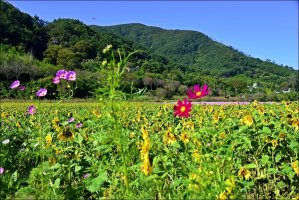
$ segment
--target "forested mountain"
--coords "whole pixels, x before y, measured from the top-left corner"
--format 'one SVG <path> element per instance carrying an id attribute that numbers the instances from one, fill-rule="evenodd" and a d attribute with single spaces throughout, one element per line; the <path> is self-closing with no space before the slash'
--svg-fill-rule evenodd
<path id="1" fill-rule="evenodd" d="M 258 58 L 254 58 L 230 46 L 224 45 L 212 39 L 200 32 L 187 30 L 166 30 L 158 27 L 148 26 L 137 23 L 110 26 L 91 26 L 95 31 L 103 32 L 103 31 L 121 36 L 129 40 L 142 45 L 157 54 L 162 55 L 168 59 L 175 62 L 175 69 L 185 72 L 187 78 L 184 83 L 191 83 L 201 78 L 218 85 L 221 90 L 228 88 L 233 91 L 233 87 L 242 88 L 246 85 L 258 82 L 260 86 L 269 90 L 280 90 L 288 88 L 298 88 L 298 71 L 288 66 L 277 65 L 269 60 L 263 61 Z M 214 82 L 215 78 L 219 81 Z"/>
<path id="2" fill-rule="evenodd" d="M 139 50 L 128 62 L 127 67 L 132 70 L 126 72 L 123 81 L 123 91 L 129 91 L 131 83 L 137 88 L 147 88 L 149 97 L 170 98 L 174 95 L 184 95 L 186 88 L 197 83 L 201 84 L 208 83 L 212 90 L 211 95 L 230 96 L 236 96 L 252 93 L 272 94 L 276 91 L 291 88 L 292 92 L 298 89 L 297 71 L 287 67 L 279 66 L 274 63 L 247 56 L 233 48 L 212 40 L 207 36 L 197 31 L 169 30 L 137 24 L 129 24 L 106 27 L 96 26 L 88 26 L 76 19 L 63 19 L 59 18 L 51 22 L 44 21 L 37 16 L 32 17 L 22 12 L 7 2 L 0 0 L 1 5 L 0 20 L 0 42 L 1 50 L 0 73 L 0 95 L 12 98 L 15 94 L 8 89 L 9 82 L 16 79 L 26 82 L 27 86 L 33 87 L 42 84 L 55 91 L 49 80 L 58 68 L 70 69 L 78 71 L 77 90 L 75 97 L 92 97 L 96 88 L 101 85 L 99 68 L 103 60 L 109 57 L 101 51 L 109 44 L 112 44 L 114 53 L 120 49 L 127 54 L 134 51 Z M 250 88 L 255 82 L 260 88 L 253 92 Z"/>
<path id="3" fill-rule="evenodd" d="M 223 77 L 231 77 L 239 74 L 243 74 L 254 79 L 261 76 L 274 76 L 287 77 L 294 72 L 293 68 L 287 66 L 283 67 L 269 61 L 263 61 L 257 58 L 253 58 L 237 50 L 232 47 L 226 46 L 218 42 L 214 41 L 202 33 L 196 31 L 184 30 L 166 30 L 158 27 L 148 26 L 137 23 L 130 24 L 127 24 L 111 26 L 90 26 L 95 30 L 102 32 L 112 33 L 121 36 L 141 45 L 151 50 L 155 53 L 161 55 L 182 65 L 183 65 L 185 70 L 205 71 L 207 73 Z"/>

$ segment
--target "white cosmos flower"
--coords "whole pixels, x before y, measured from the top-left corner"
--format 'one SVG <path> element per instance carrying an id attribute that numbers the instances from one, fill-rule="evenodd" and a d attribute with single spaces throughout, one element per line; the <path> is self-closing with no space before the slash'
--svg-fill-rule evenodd
<path id="1" fill-rule="evenodd" d="M 11 141 L 8 139 L 6 139 L 2 141 L 2 144 L 6 145 L 7 144 Z"/>

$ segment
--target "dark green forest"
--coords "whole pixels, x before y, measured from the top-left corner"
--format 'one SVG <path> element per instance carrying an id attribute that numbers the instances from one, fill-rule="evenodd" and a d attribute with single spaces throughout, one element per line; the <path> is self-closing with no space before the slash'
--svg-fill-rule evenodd
<path id="1" fill-rule="evenodd" d="M 141 24 L 128 24 L 105 27 L 101 26 L 88 26 L 76 19 L 57 19 L 52 22 L 47 22 L 36 16 L 31 16 L 22 12 L 7 2 L 1 1 L 0 24 L 0 46 L 1 50 L 0 71 L 0 93 L 1 99 L 12 98 L 30 98 L 39 87 L 46 87 L 49 92 L 48 98 L 55 98 L 56 86 L 50 82 L 58 69 L 75 70 L 77 73 L 77 88 L 74 94 L 74 98 L 91 98 L 96 97 L 96 89 L 100 87 L 102 74 L 99 68 L 104 60 L 109 56 L 103 53 L 103 49 L 110 44 L 115 52 L 119 49 L 127 55 L 132 52 L 138 50 L 131 58 L 127 64 L 127 70 L 123 78 L 122 90 L 127 93 L 132 92 L 132 85 L 135 90 L 146 88 L 146 93 L 139 99 L 152 100 L 176 99 L 176 97 L 185 95 L 186 89 L 196 84 L 208 84 L 212 91 L 209 97 L 224 97 L 228 99 L 236 97 L 246 100 L 256 99 L 263 101 L 298 100 L 298 71 L 288 66 L 279 65 L 269 60 L 263 61 L 245 54 L 234 48 L 217 42 L 200 32 L 185 30 L 166 30 L 161 28 L 148 26 Z M 26 87 L 25 91 L 16 91 L 9 88 L 10 83 L 18 78 Z M 292 92 L 284 93 L 287 89 Z"/>

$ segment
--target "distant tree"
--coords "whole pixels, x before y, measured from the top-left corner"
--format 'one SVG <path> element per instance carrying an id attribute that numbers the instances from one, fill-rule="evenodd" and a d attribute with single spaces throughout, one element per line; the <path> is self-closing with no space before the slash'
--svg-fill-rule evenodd
<path id="1" fill-rule="evenodd" d="M 167 83 L 164 87 L 165 93 L 165 97 L 167 98 L 171 98 L 175 93 L 177 89 L 178 85 L 176 83 L 171 82 Z"/>
<path id="2" fill-rule="evenodd" d="M 71 51 L 70 49 L 65 48 L 58 50 L 57 61 L 57 65 L 61 65 L 65 67 L 67 69 L 71 69 L 78 68 L 79 66 L 79 59 L 76 55 L 76 54 Z"/>
<path id="3" fill-rule="evenodd" d="M 161 99 L 161 100 L 166 98 L 167 94 L 167 91 L 165 89 L 161 88 L 157 88 L 157 90 L 155 92 L 156 96 L 160 99 Z"/>
<path id="4" fill-rule="evenodd" d="M 185 85 L 180 85 L 178 89 L 179 93 L 182 95 L 186 95 L 186 94 L 188 87 Z"/>
<path id="5" fill-rule="evenodd" d="M 154 78 L 147 76 L 146 76 L 141 80 L 143 80 L 143 84 L 147 87 L 150 87 L 151 91 L 153 88 L 154 82 Z"/>
<path id="6" fill-rule="evenodd" d="M 45 52 L 44 53 L 44 59 L 45 61 L 50 63 L 54 65 L 57 65 L 58 52 L 64 48 L 58 45 L 49 45 Z"/>
<path id="7" fill-rule="evenodd" d="M 92 59 L 96 57 L 97 53 L 96 47 L 90 42 L 86 40 L 79 40 L 72 48 L 74 53 L 77 53 L 80 57 L 82 59 Z"/>

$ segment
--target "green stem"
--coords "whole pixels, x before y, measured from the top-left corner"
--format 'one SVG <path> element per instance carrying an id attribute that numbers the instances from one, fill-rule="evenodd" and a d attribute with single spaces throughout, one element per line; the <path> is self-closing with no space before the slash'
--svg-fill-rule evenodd
<path id="1" fill-rule="evenodd" d="M 42 172 L 40 173 L 43 173 L 44 169 L 43 167 L 44 159 L 43 142 L 43 136 L 41 119 L 41 113 L 38 113 L 38 119 L 39 129 L 40 145 L 40 150 L 39 155 L 41 156 Z M 41 109 L 41 105 L 40 98 L 38 98 L 38 107 L 40 111 Z M 42 192 L 43 190 L 43 180 L 42 178 L 41 186 Z M 43 174 L 41 174 L 41 177 L 43 177 Z"/>

